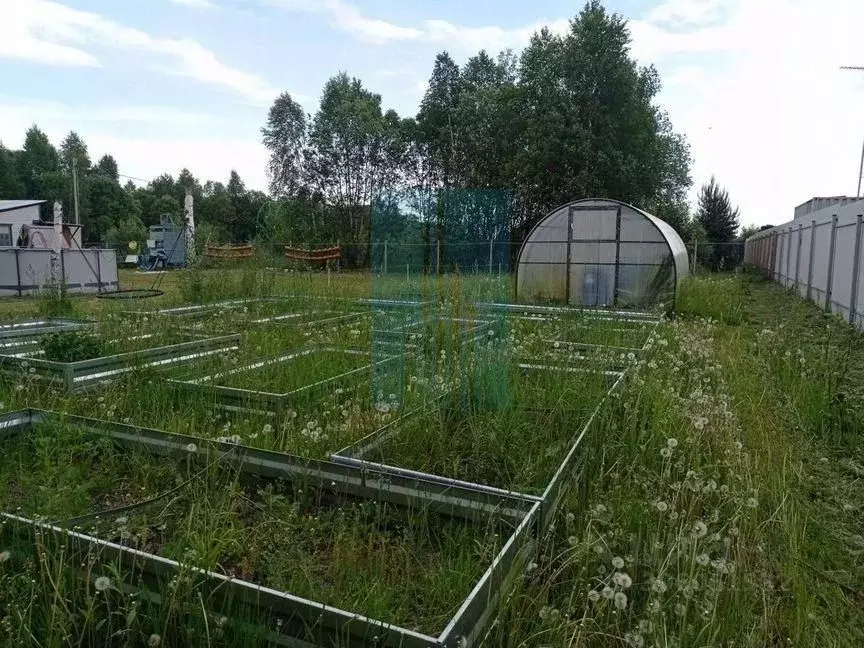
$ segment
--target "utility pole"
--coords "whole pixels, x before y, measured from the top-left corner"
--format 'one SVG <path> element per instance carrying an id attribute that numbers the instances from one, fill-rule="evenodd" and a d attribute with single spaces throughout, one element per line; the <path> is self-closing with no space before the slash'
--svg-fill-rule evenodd
<path id="1" fill-rule="evenodd" d="M 79 211 L 79 196 L 78 187 L 77 164 L 77 159 L 73 151 L 72 164 L 73 196 L 75 219 L 75 224 L 80 226 Z"/>
<path id="2" fill-rule="evenodd" d="M 859 167 L 857 187 L 856 194 L 856 198 L 861 198 L 861 194 L 862 178 L 864 178 L 864 146 L 862 146 L 862 153 Z M 864 72 L 864 66 L 841 66 L 841 70 Z"/>

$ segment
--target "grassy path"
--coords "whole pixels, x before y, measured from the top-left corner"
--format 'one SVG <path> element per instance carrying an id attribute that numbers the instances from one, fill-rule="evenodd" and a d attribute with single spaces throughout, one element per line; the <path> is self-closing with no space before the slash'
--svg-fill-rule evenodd
<path id="1" fill-rule="evenodd" d="M 732 277 L 695 280 L 681 298 L 682 316 L 662 330 L 651 355 L 633 369 L 630 385 L 584 448 L 586 469 L 520 589 L 510 598 L 488 644 L 507 646 L 864 646 L 864 418 L 862 404 L 864 349 L 863 336 L 771 283 Z"/>

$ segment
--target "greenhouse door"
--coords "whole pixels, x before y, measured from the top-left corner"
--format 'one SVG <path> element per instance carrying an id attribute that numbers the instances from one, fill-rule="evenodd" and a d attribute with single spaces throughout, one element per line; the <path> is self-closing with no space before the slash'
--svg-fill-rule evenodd
<path id="1" fill-rule="evenodd" d="M 570 207 L 568 222 L 566 293 L 571 306 L 611 306 L 617 304 L 618 293 L 621 228 L 621 206 L 608 205 L 577 205 Z"/>

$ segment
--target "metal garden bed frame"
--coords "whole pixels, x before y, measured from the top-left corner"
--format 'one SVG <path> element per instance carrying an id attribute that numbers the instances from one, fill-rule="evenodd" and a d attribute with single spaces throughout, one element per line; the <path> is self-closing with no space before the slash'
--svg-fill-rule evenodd
<path id="1" fill-rule="evenodd" d="M 389 348 L 403 348 L 415 350 L 421 345 L 416 344 L 414 340 L 427 341 L 430 337 L 425 330 L 414 333 L 409 330 L 413 327 L 425 325 L 429 320 L 420 318 L 409 321 L 392 330 L 373 329 L 372 333 L 373 339 L 372 345 L 373 349 L 378 347 Z M 490 330 L 494 329 L 500 322 L 495 320 L 460 317 L 447 317 L 436 313 L 431 319 L 437 323 L 443 321 L 447 323 L 455 323 L 460 324 L 464 322 L 472 325 L 464 329 L 459 328 L 458 339 L 459 343 L 468 343 L 478 340 Z"/>
<path id="2" fill-rule="evenodd" d="M 535 551 L 542 520 L 541 501 L 512 494 L 496 494 L 400 475 L 317 460 L 128 425 L 32 409 L 0 415 L 0 441 L 30 430 L 33 424 L 54 421 L 75 425 L 109 438 L 124 447 L 139 448 L 161 456 L 194 457 L 204 462 L 218 461 L 247 473 L 270 479 L 301 480 L 315 488 L 355 497 L 385 501 L 401 506 L 421 505 L 429 510 L 482 524 L 494 517 L 509 519 L 516 527 L 439 636 L 424 634 L 243 580 L 181 564 L 175 561 L 54 525 L 4 512 L 0 513 L 0 532 L 33 532 L 56 539 L 59 545 L 88 551 L 95 565 L 110 563 L 136 572 L 144 583 L 163 582 L 180 573 L 192 575 L 210 610 L 238 603 L 284 623 L 273 636 L 286 645 L 311 645 L 294 637 L 306 637 L 312 627 L 319 633 L 316 641 L 328 640 L 326 646 L 369 646 L 398 648 L 471 648 L 483 637 L 502 599 Z"/>
<path id="3" fill-rule="evenodd" d="M 371 461 L 364 458 L 370 452 L 394 436 L 399 434 L 401 424 L 421 414 L 425 409 L 414 409 L 405 415 L 394 420 L 330 455 L 330 459 L 335 462 L 367 469 L 377 470 L 406 477 L 423 479 L 449 485 L 472 489 L 493 495 L 506 496 L 515 496 L 542 503 L 544 495 L 513 490 L 476 482 L 472 482 L 398 466 L 388 463 Z M 573 437 L 574 441 L 566 453 L 568 457 L 575 446 L 579 444 L 587 429 L 591 425 L 608 397 L 623 385 L 626 371 L 607 371 L 567 366 L 535 365 L 524 363 L 518 363 L 514 366 L 523 370 L 560 371 L 571 373 L 584 373 L 603 374 L 611 384 L 587 419 L 579 433 Z"/>
<path id="4" fill-rule="evenodd" d="M 41 320 L 33 320 L 4 324 L 0 324 L 0 351 L 7 354 L 11 352 L 24 353 L 37 346 L 43 336 L 63 331 L 68 331 L 88 327 L 94 325 L 95 321 L 63 318 L 48 318 Z"/>
<path id="5" fill-rule="evenodd" d="M 212 394 L 217 401 L 229 408 L 246 411 L 269 412 L 281 415 L 285 408 L 294 401 L 318 389 L 332 385 L 361 376 L 372 368 L 394 363 L 398 358 L 394 356 L 388 356 L 374 361 L 372 355 L 366 351 L 328 346 L 314 346 L 288 353 L 269 357 L 238 367 L 194 378 L 180 379 L 168 379 L 168 383 L 187 391 Z M 257 370 L 267 366 L 289 362 L 295 358 L 306 356 L 318 352 L 334 352 L 368 357 L 370 362 L 360 367 L 289 391 L 278 393 L 218 385 L 213 382 L 226 376 Z"/>
<path id="6" fill-rule="evenodd" d="M 101 382 L 113 379 L 135 370 L 143 368 L 161 368 L 190 363 L 205 357 L 238 349 L 241 337 L 238 333 L 216 337 L 204 337 L 181 343 L 156 347 L 73 362 L 60 362 L 18 355 L 0 355 L 0 368 L 8 372 L 20 371 L 25 361 L 28 369 L 35 369 L 35 376 L 39 379 L 62 382 L 67 392 L 73 392 Z"/>

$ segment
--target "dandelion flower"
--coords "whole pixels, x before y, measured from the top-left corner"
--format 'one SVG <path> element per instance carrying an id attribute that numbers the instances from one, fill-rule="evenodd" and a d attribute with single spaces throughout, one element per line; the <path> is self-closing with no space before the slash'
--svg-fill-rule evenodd
<path id="1" fill-rule="evenodd" d="M 627 589 L 632 586 L 632 581 L 631 577 L 627 574 L 623 572 L 619 572 L 613 575 L 613 580 L 617 586 L 623 589 Z"/>
<path id="2" fill-rule="evenodd" d="M 617 609 L 622 610 L 626 609 L 628 600 L 626 594 L 622 592 L 618 592 L 614 594 L 614 604 Z"/>
<path id="3" fill-rule="evenodd" d="M 670 438 L 668 439 L 667 440 L 667 445 L 670 449 L 674 449 L 677 448 L 678 444 L 678 440 L 675 438 Z"/>
<path id="4" fill-rule="evenodd" d="M 111 586 L 111 579 L 105 576 L 101 576 L 96 578 L 94 584 L 97 591 L 102 592 L 110 588 Z"/>
<path id="5" fill-rule="evenodd" d="M 185 446 L 186 451 L 191 454 L 197 452 L 197 445 L 193 443 L 190 443 Z"/>
<path id="6" fill-rule="evenodd" d="M 692 531 L 692 535 L 699 540 L 707 535 L 707 527 L 703 521 L 697 520 L 694 524 Z"/>
<path id="7" fill-rule="evenodd" d="M 696 556 L 696 563 L 702 566 L 706 566 L 710 563 L 710 558 L 707 554 L 703 553 Z"/>
<path id="8" fill-rule="evenodd" d="M 8 561 L 11 557 L 11 553 L 9 550 L 5 550 L 1 552 L 0 553 L 0 563 L 4 563 Z"/>
<path id="9" fill-rule="evenodd" d="M 665 582 L 661 579 L 657 578 L 651 582 L 651 590 L 656 593 L 661 594 L 665 593 L 667 590 L 667 586 Z"/>
<path id="10" fill-rule="evenodd" d="M 149 648 L 155 648 L 161 644 L 161 636 L 154 633 L 149 636 L 147 644 Z"/>
<path id="11" fill-rule="evenodd" d="M 612 560 L 612 564 L 614 568 L 619 569 L 623 568 L 624 566 L 624 559 L 618 556 L 615 556 Z"/>
<path id="12" fill-rule="evenodd" d="M 600 593 L 596 590 L 592 590 L 588 592 L 587 598 L 592 602 L 597 602 L 600 598 Z"/>
<path id="13" fill-rule="evenodd" d="M 602 597 L 608 600 L 610 600 L 615 596 L 615 592 L 613 588 L 607 585 L 602 589 L 601 594 Z"/>

